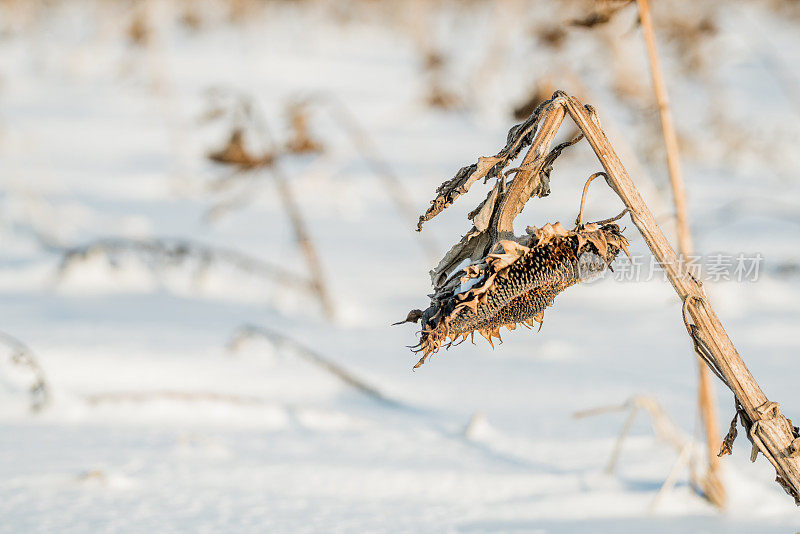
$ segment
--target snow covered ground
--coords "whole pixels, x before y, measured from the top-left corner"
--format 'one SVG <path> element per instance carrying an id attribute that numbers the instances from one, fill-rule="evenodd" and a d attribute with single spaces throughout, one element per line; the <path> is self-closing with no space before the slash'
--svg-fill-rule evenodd
<path id="1" fill-rule="evenodd" d="M 267 262 L 304 276 L 307 270 L 269 173 L 257 173 L 220 191 L 211 185 L 229 172 L 204 157 L 225 142 L 230 122 L 203 122 L 210 89 L 251 97 L 277 139 L 285 137 L 287 101 L 319 93 L 345 103 L 399 179 L 418 213 L 424 212 L 436 186 L 462 166 L 499 149 L 513 120 L 509 114 L 539 79 L 553 73 L 560 87 L 591 98 L 632 175 L 669 229 L 667 183 L 640 36 L 630 8 L 596 33 L 573 27 L 559 52 L 535 43 L 547 15 L 564 19 L 554 3 L 423 7 L 417 4 L 270 3 L 231 23 L 222 4 L 200 3 L 198 29 L 181 22 L 194 2 L 152 2 L 148 43 L 134 46 L 126 35 L 137 12 L 114 2 L 3 3 L 0 28 L 0 330 L 26 344 L 44 373 L 50 396 L 43 410 L 29 409 L 30 370 L 11 363 L 11 347 L 0 354 L 0 532 L 791 532 L 800 529 L 798 510 L 774 481 L 774 471 L 764 459 L 749 463 L 750 444 L 741 436 L 724 464 L 730 506 L 721 513 L 690 489 L 687 468 L 653 510 L 652 502 L 676 460 L 676 451 L 655 437 L 645 416 L 637 418 L 614 475 L 603 472 L 625 416 L 623 412 L 573 420 L 578 410 L 622 403 L 635 395 L 653 395 L 684 432 L 701 442 L 696 406 L 696 367 L 676 296 L 664 280 L 624 282 L 607 279 L 569 290 L 559 297 L 539 333 L 518 329 L 493 351 L 482 341 L 443 351 L 414 373 L 414 327 L 388 325 L 425 305 L 431 259 L 351 140 L 322 104 L 312 109 L 311 130 L 327 147 L 321 156 L 288 156 L 280 161 L 299 203 L 336 305 L 336 320 L 327 320 L 312 297 L 230 258 Z M 697 250 L 707 253 L 763 255 L 758 281 L 705 281 L 716 310 L 757 380 L 788 416 L 800 417 L 797 389 L 800 307 L 797 226 L 800 221 L 798 135 L 800 44 L 797 21 L 770 7 L 738 4 L 714 11 L 717 35 L 707 46 L 707 78 L 685 70 L 677 44 L 663 42 L 677 122 L 680 126 Z M 598 169 L 586 145 L 579 145 L 557 162 L 550 199 L 533 201 L 520 218 L 524 225 L 573 220 L 584 178 Z M 97 252 L 63 265 L 65 251 L 100 239 L 131 243 L 165 240 L 228 253 L 210 260 L 202 253 L 177 259 L 128 247 L 111 259 Z M 465 107 L 450 112 L 428 108 L 420 49 L 435 47 L 448 57 L 448 88 L 464 98 Z M 469 228 L 464 215 L 484 196 L 477 190 L 425 227 L 440 254 Z M 381 392 L 385 400 L 368 396 L 301 357 L 304 348 L 329 359 Z M 618 199 L 598 185 L 590 193 L 588 217 L 598 219 L 619 213 Z M 254 337 L 230 344 L 238 329 L 249 324 L 280 332 L 301 348 Z M 616 55 L 633 75 L 628 98 L 616 89 L 608 35 L 617 35 Z M 732 395 L 717 384 L 720 427 L 724 433 L 733 414 Z M 212 221 L 208 210 L 231 199 L 240 205 Z M 646 261 L 645 247 L 628 223 L 634 254 Z"/>

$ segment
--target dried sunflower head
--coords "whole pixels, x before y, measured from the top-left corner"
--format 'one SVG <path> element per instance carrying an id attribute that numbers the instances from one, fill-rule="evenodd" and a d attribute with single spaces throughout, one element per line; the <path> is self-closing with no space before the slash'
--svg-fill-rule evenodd
<path id="1" fill-rule="evenodd" d="M 408 314 L 407 322 L 421 321 L 422 328 L 419 342 L 412 350 L 423 353 L 415 368 L 423 364 L 428 356 L 436 352 L 443 344 L 447 347 L 478 332 L 491 343 L 493 337 L 500 338 L 499 329 L 504 326 L 513 331 L 519 323 L 531 327 L 534 320 L 541 323 L 544 310 L 553 303 L 555 297 L 567 287 L 594 277 L 608 268 L 621 249 L 627 254 L 627 242 L 618 225 L 612 223 L 602 224 L 592 223 L 580 226 L 573 230 L 566 230 L 559 222 L 539 228 L 528 228 L 528 235 L 513 241 L 507 240 L 499 241 L 485 258 L 456 271 L 431 298 L 431 305 L 424 311 L 414 310 Z"/>

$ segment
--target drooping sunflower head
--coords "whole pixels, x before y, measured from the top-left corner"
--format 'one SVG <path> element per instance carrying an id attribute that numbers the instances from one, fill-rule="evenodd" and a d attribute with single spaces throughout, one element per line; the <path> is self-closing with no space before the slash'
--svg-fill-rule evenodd
<path id="1" fill-rule="evenodd" d="M 519 324 L 530 327 L 534 321 L 541 323 L 544 310 L 553 304 L 555 297 L 569 286 L 595 277 L 605 271 L 621 250 L 627 251 L 627 241 L 616 224 L 587 224 L 570 231 L 558 223 L 539 228 L 528 228 L 528 235 L 520 239 L 499 241 L 487 256 L 454 272 L 431 298 L 431 304 L 425 311 L 413 310 L 406 320 L 415 323 L 418 319 L 422 327 L 419 342 L 412 350 L 423 354 L 416 367 L 443 346 L 448 347 L 478 333 L 492 343 L 493 337 L 500 338 L 499 329 L 504 326 L 512 331 Z"/>

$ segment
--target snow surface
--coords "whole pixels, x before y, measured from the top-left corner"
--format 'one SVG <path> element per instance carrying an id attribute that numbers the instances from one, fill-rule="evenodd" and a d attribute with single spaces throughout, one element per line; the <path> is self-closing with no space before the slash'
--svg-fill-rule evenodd
<path id="1" fill-rule="evenodd" d="M 227 125 L 201 123 L 209 89 L 222 87 L 252 96 L 278 135 L 285 124 L 284 106 L 293 96 L 324 92 L 345 102 L 389 164 L 421 213 L 437 185 L 462 166 L 499 149 L 513 120 L 507 114 L 539 77 L 566 62 L 590 87 L 611 139 L 636 152 L 668 202 L 662 153 L 644 150 L 660 144 L 655 112 L 636 113 L 613 90 L 602 38 L 572 29 L 567 50 L 554 55 L 539 48 L 530 34 L 558 9 L 542 1 L 536 9 L 493 13 L 491 4 L 437 7 L 427 30 L 404 3 L 343 8 L 335 3 L 270 4 L 233 24 L 220 4 L 200 3 L 203 25 L 196 31 L 179 24 L 182 2 L 153 2 L 156 33 L 150 48 L 132 46 L 124 36 L 133 14 L 111 2 L 7 3 L 0 14 L 0 329 L 24 342 L 36 357 L 50 386 L 51 402 L 37 414 L 28 410 L 26 371 L 0 360 L 0 532 L 792 532 L 800 529 L 800 516 L 764 459 L 749 463 L 750 444 L 741 436 L 724 464 L 730 506 L 720 513 L 690 489 L 686 468 L 655 510 L 650 505 L 676 459 L 675 451 L 654 437 L 646 417 L 638 418 L 613 476 L 603 471 L 625 416 L 622 412 L 575 420 L 574 411 L 621 403 L 638 394 L 654 395 L 683 431 L 700 439 L 696 411 L 696 363 L 680 317 L 679 302 L 666 282 L 593 282 L 561 294 L 539 333 L 518 329 L 493 351 L 482 341 L 442 352 L 414 373 L 414 326 L 389 327 L 413 308 L 426 307 L 431 259 L 341 128 L 322 111 L 313 114 L 312 130 L 327 145 L 325 155 L 289 158 L 283 163 L 322 261 L 337 308 L 336 321 L 325 320 L 312 299 L 229 264 L 164 263 L 130 254 L 113 264 L 93 254 L 60 272 L 62 250 L 105 238 L 190 240 L 307 272 L 272 182 L 265 174 L 223 193 L 208 189 L 224 173 L 203 156 L 225 140 Z M 763 272 L 757 282 L 705 282 L 715 308 L 757 380 L 788 416 L 800 417 L 796 382 L 800 285 L 796 272 L 800 189 L 797 108 L 788 89 L 800 64 L 798 23 L 766 7 L 738 4 L 717 11 L 719 35 L 710 51 L 713 78 L 726 92 L 707 94 L 696 78 L 684 73 L 675 48 L 664 42 L 668 78 L 685 148 L 685 171 L 698 251 L 764 254 Z M 579 144 L 556 164 L 551 199 L 534 201 L 520 218 L 521 225 L 573 220 L 584 178 L 597 169 L 587 146 Z M 469 102 L 465 110 L 437 111 L 424 106 L 425 78 L 420 75 L 420 32 L 451 56 L 450 80 Z M 245 323 L 281 332 L 376 387 L 393 403 L 371 399 L 306 360 L 294 348 L 252 337 L 229 348 L 231 337 Z M 486 192 L 479 186 L 426 228 L 441 253 L 469 228 L 464 216 Z M 627 10 L 611 27 L 645 90 L 650 84 L 634 14 Z M 599 184 L 591 191 L 587 217 L 598 219 L 619 213 L 619 202 Z M 212 224 L 203 219 L 210 207 L 237 194 L 250 201 Z M 733 413 L 733 397 L 718 384 L 719 425 L 724 433 Z M 727 110 L 727 126 L 710 131 L 711 108 Z M 476 76 L 491 49 L 505 58 Z M 628 223 L 634 254 L 646 253 Z"/>

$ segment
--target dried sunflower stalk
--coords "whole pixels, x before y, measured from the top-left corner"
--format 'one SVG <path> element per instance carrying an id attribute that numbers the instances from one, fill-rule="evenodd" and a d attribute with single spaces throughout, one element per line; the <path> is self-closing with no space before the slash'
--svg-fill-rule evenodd
<path id="1" fill-rule="evenodd" d="M 559 292 L 583 279 L 581 264 L 587 274 L 605 269 L 627 243 L 614 223 L 627 212 L 683 303 L 684 321 L 698 352 L 731 389 L 748 422 L 747 434 L 754 446 L 751 461 L 761 452 L 776 469 L 776 481 L 800 504 L 800 432 L 781 412 L 779 403 L 769 400 L 747 368 L 706 297 L 699 281 L 679 268 L 679 260 L 601 128 L 595 109 L 558 90 L 549 101 L 542 103 L 528 120 L 510 129 L 506 146 L 494 157 L 479 158 L 478 163 L 462 168 L 455 177 L 441 185 L 431 207 L 419 222 L 428 221 L 450 205 L 479 178 L 497 180 L 485 201 L 468 216 L 475 224 L 431 272 L 434 289 L 428 310 L 412 310 L 405 322 L 422 321 L 422 333 L 416 349 L 424 354 L 417 366 L 445 343 L 449 344 L 474 330 L 486 334 L 504 325 L 541 320 L 541 313 Z M 551 166 L 562 150 L 576 143 L 584 135 L 605 171 L 592 176 L 602 176 L 626 207 L 618 217 L 588 225 L 580 225 L 586 191 L 591 178 L 586 183 L 575 230 L 569 232 L 557 224 L 530 231 L 527 240 L 513 236 L 513 221 L 529 199 L 548 195 Z M 548 151 L 565 116 L 569 116 L 581 130 L 581 135 Z M 519 167 L 502 172 L 525 146 L 531 146 Z M 512 171 L 516 173 L 512 182 L 506 182 Z"/>
<path id="2" fill-rule="evenodd" d="M 421 321 L 422 328 L 419 343 L 412 349 L 423 355 L 414 368 L 421 365 L 443 345 L 448 347 L 478 333 L 492 343 L 493 338 L 500 338 L 500 328 L 505 327 L 513 331 L 519 323 L 529 327 L 536 321 L 542 323 L 544 310 L 553 304 L 555 297 L 567 288 L 581 281 L 594 278 L 608 268 L 621 250 L 627 252 L 627 241 L 615 223 L 579 225 L 575 230 L 566 230 L 559 222 L 539 228 L 528 228 L 528 235 L 514 240 L 500 240 L 484 259 L 456 271 L 432 298 L 430 307 L 424 311 L 412 310 L 406 321 Z"/>

